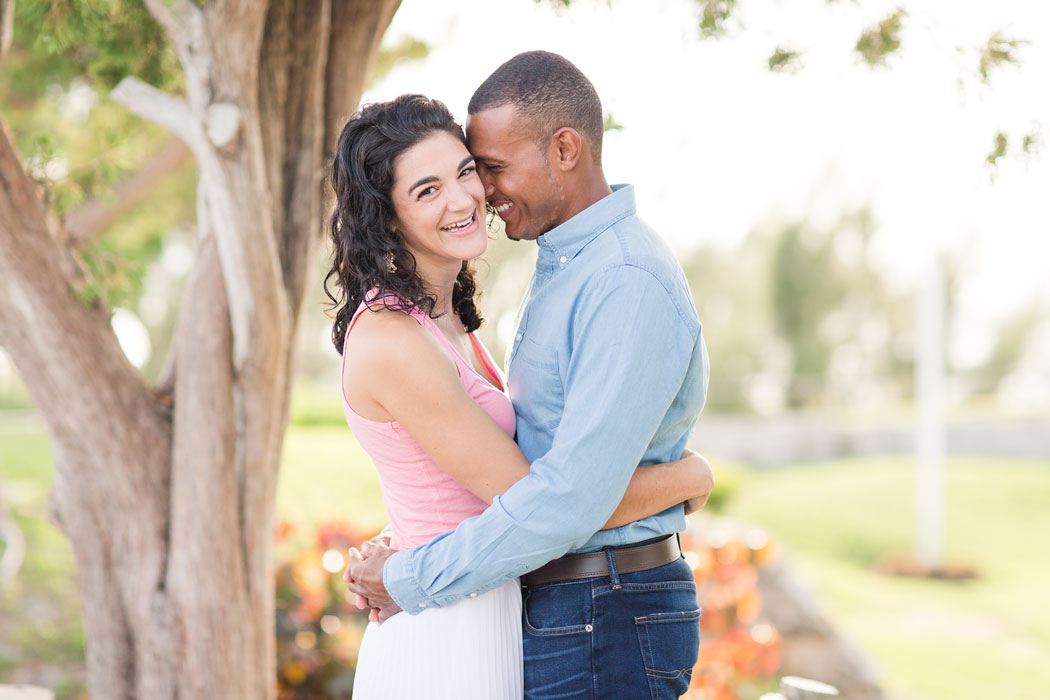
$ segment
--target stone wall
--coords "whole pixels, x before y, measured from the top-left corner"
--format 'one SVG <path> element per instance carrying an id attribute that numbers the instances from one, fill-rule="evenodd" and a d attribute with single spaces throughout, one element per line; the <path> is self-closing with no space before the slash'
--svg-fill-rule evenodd
<path id="1" fill-rule="evenodd" d="M 904 423 L 856 427 L 813 414 L 795 413 L 769 418 L 746 417 L 711 414 L 702 414 L 689 446 L 713 458 L 740 460 L 757 467 L 774 467 L 802 462 L 878 454 L 911 453 L 914 449 L 914 426 Z M 950 455 L 1012 457 L 1050 460 L 1050 418 L 1004 419 L 959 420 L 949 423 L 947 430 L 947 448 Z"/>

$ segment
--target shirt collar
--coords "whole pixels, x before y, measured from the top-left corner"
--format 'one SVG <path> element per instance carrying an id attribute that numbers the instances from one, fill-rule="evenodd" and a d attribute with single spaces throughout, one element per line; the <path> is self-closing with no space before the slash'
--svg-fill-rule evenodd
<path id="1" fill-rule="evenodd" d="M 615 223 L 635 213 L 636 207 L 633 185 L 618 184 L 612 186 L 612 193 L 541 236 L 537 240 L 541 256 L 548 252 L 559 258 L 572 259 L 592 240 Z"/>

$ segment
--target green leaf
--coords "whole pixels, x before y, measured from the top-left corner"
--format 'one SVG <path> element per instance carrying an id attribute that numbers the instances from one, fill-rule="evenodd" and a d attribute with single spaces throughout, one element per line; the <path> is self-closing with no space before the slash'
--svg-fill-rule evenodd
<path id="1" fill-rule="evenodd" d="M 389 47 L 384 46 L 380 48 L 374 65 L 368 79 L 369 85 L 381 79 L 397 66 L 407 63 L 423 60 L 429 55 L 430 47 L 423 41 L 411 36 L 404 36 L 396 45 Z"/>
<path id="2" fill-rule="evenodd" d="M 1037 130 L 1034 130 L 1023 137 L 1022 144 L 1022 152 L 1027 156 L 1035 155 L 1041 148 L 1042 144 L 1040 136 Z"/>
<path id="3" fill-rule="evenodd" d="M 986 162 L 993 167 L 997 166 L 997 161 L 1005 155 L 1007 150 L 1008 140 L 1007 136 L 1005 132 L 999 131 L 994 138 L 994 145 L 993 149 L 986 158 Z"/>
<path id="4" fill-rule="evenodd" d="M 700 36 L 705 39 L 724 37 L 727 22 L 730 18 L 735 6 L 735 0 L 701 0 L 700 3 L 702 8 L 700 24 Z"/>
<path id="5" fill-rule="evenodd" d="M 611 113 L 605 114 L 604 125 L 604 132 L 615 131 L 621 131 L 625 128 L 616 120 Z"/>
<path id="6" fill-rule="evenodd" d="M 862 33 L 855 46 L 855 51 L 860 54 L 862 59 L 871 66 L 878 66 L 885 65 L 887 56 L 897 50 L 900 46 L 900 35 L 902 24 L 903 10 L 897 10 L 875 26 Z"/>
<path id="7" fill-rule="evenodd" d="M 163 31 L 140 2 L 129 0 L 19 0 L 15 5 L 14 47 L 29 55 L 31 65 L 26 67 L 28 74 L 38 78 L 37 90 L 42 89 L 48 81 L 39 79 L 45 75 L 58 77 L 63 84 L 76 75 L 88 74 L 98 87 L 109 89 L 126 76 L 133 75 L 161 89 L 172 91 L 181 84 L 181 71 L 176 55 Z"/>
<path id="8" fill-rule="evenodd" d="M 796 73 L 801 67 L 799 62 L 800 54 L 794 51 L 788 50 L 778 46 L 768 59 L 768 67 L 771 72 L 780 73 Z"/>
<path id="9" fill-rule="evenodd" d="M 992 34 L 987 43 L 981 50 L 978 65 L 978 71 L 983 81 L 988 82 L 990 69 L 1006 64 L 1019 64 L 1017 49 L 1032 42 L 1025 40 L 1007 38 L 1001 30 Z"/>

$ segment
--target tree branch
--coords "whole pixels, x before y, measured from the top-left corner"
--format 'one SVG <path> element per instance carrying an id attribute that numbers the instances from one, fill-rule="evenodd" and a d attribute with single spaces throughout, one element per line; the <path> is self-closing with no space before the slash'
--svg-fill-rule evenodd
<path id="1" fill-rule="evenodd" d="M 182 43 L 187 39 L 186 32 L 186 26 L 190 13 L 198 10 L 187 0 L 178 0 L 169 5 L 162 0 L 143 0 L 146 7 L 149 12 L 173 42 L 177 44 Z"/>
<path id="2" fill-rule="evenodd" d="M 157 89 L 134 77 L 129 77 L 122 80 L 111 92 L 112 99 L 122 105 L 134 114 L 161 127 L 180 138 L 195 154 L 200 161 L 209 148 L 207 138 L 198 120 L 184 101 Z"/>
<path id="3" fill-rule="evenodd" d="M 190 0 L 174 0 L 172 8 L 163 0 L 144 0 L 147 9 L 164 30 L 175 49 L 181 63 L 186 84 L 187 100 L 193 112 L 202 113 L 211 100 L 210 80 L 211 70 L 211 57 L 207 50 L 207 43 L 204 36 L 204 12 Z"/>
<path id="4" fill-rule="evenodd" d="M 81 243 L 94 238 L 124 214 L 146 199 L 165 177 L 177 169 L 184 163 L 189 152 L 181 140 L 173 138 L 165 144 L 140 168 L 114 188 L 114 202 L 109 204 L 97 198 L 90 199 L 67 216 L 65 220 L 65 228 L 74 241 Z"/>
<path id="5" fill-rule="evenodd" d="M 9 48 L 13 37 L 14 0 L 0 0 L 0 60 Z"/>

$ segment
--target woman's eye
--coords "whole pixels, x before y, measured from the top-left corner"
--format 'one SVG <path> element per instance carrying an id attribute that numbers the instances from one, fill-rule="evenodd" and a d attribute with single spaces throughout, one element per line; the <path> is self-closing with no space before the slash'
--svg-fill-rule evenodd
<path id="1" fill-rule="evenodd" d="M 437 191 L 435 187 L 427 187 L 420 191 L 418 195 L 419 198 L 423 198 L 429 196 Z"/>
<path id="2" fill-rule="evenodd" d="M 463 170 L 460 174 L 461 177 L 465 175 L 469 175 L 475 173 L 477 169 L 475 166 L 469 166 Z"/>

